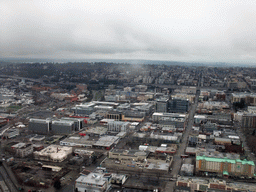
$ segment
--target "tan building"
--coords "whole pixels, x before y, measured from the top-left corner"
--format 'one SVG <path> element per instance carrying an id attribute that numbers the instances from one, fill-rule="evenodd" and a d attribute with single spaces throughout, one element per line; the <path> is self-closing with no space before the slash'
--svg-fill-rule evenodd
<path id="1" fill-rule="evenodd" d="M 250 93 L 232 93 L 231 102 L 232 103 L 237 102 L 241 102 L 243 99 L 245 102 L 245 104 L 255 106 L 256 104 L 256 94 Z"/>
<path id="2" fill-rule="evenodd" d="M 199 152 L 196 157 L 196 173 L 199 175 L 207 175 L 214 174 L 219 176 L 223 176 L 230 177 L 228 176 L 244 177 L 251 178 L 255 175 L 254 174 L 255 165 L 253 161 L 241 160 L 240 161 L 240 156 L 236 154 L 222 153 Z"/>

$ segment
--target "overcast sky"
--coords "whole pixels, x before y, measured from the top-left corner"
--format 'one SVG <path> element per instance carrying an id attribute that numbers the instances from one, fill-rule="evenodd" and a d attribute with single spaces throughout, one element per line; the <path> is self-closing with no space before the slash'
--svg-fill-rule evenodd
<path id="1" fill-rule="evenodd" d="M 256 63 L 256 0 L 131 0 L 9 0 L 0 0 L 0 57 L 25 58 L 102 59 L 137 59 L 183 61 L 229 62 Z"/>

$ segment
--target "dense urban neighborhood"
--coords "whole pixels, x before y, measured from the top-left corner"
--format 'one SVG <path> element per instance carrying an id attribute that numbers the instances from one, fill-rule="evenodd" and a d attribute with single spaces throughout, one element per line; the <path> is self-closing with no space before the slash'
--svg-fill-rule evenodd
<path id="1" fill-rule="evenodd" d="M 255 158 L 256 144 L 256 67 L 236 67 L 222 66 L 216 67 L 179 64 L 168 65 L 95 62 L 45 63 L 24 63 L 0 62 L 0 131 L 1 141 L 0 192 L 32 191 L 49 192 L 57 191 L 64 192 L 173 192 L 204 192 L 239 191 L 256 192 Z"/>

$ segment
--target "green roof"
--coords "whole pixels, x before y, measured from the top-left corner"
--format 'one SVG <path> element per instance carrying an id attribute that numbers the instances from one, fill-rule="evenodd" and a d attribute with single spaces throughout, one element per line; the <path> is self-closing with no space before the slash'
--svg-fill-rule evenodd
<path id="1" fill-rule="evenodd" d="M 226 171 L 223 171 L 223 175 L 228 175 L 230 174 Z"/>
<path id="2" fill-rule="evenodd" d="M 244 160 L 236 159 L 220 158 L 211 157 L 203 156 L 196 156 L 196 160 L 204 160 L 214 162 L 226 162 L 235 164 L 235 163 L 239 162 L 243 164 L 243 165 L 246 164 L 252 165 L 255 166 L 255 163 L 252 161 L 247 161 L 245 158 Z"/>

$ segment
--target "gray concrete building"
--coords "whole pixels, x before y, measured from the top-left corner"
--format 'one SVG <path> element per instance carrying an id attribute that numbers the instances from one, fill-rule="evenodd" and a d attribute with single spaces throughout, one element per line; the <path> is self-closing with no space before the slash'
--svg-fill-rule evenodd
<path id="1" fill-rule="evenodd" d="M 51 126 L 51 122 L 50 120 L 40 119 L 30 119 L 29 122 L 28 129 L 31 131 L 38 133 L 42 133 L 46 134 L 49 133 Z"/>
<path id="2" fill-rule="evenodd" d="M 60 121 L 52 121 L 52 123 L 51 132 L 55 134 L 70 134 L 74 132 L 75 130 L 75 123 L 72 121 L 58 120 Z"/>

